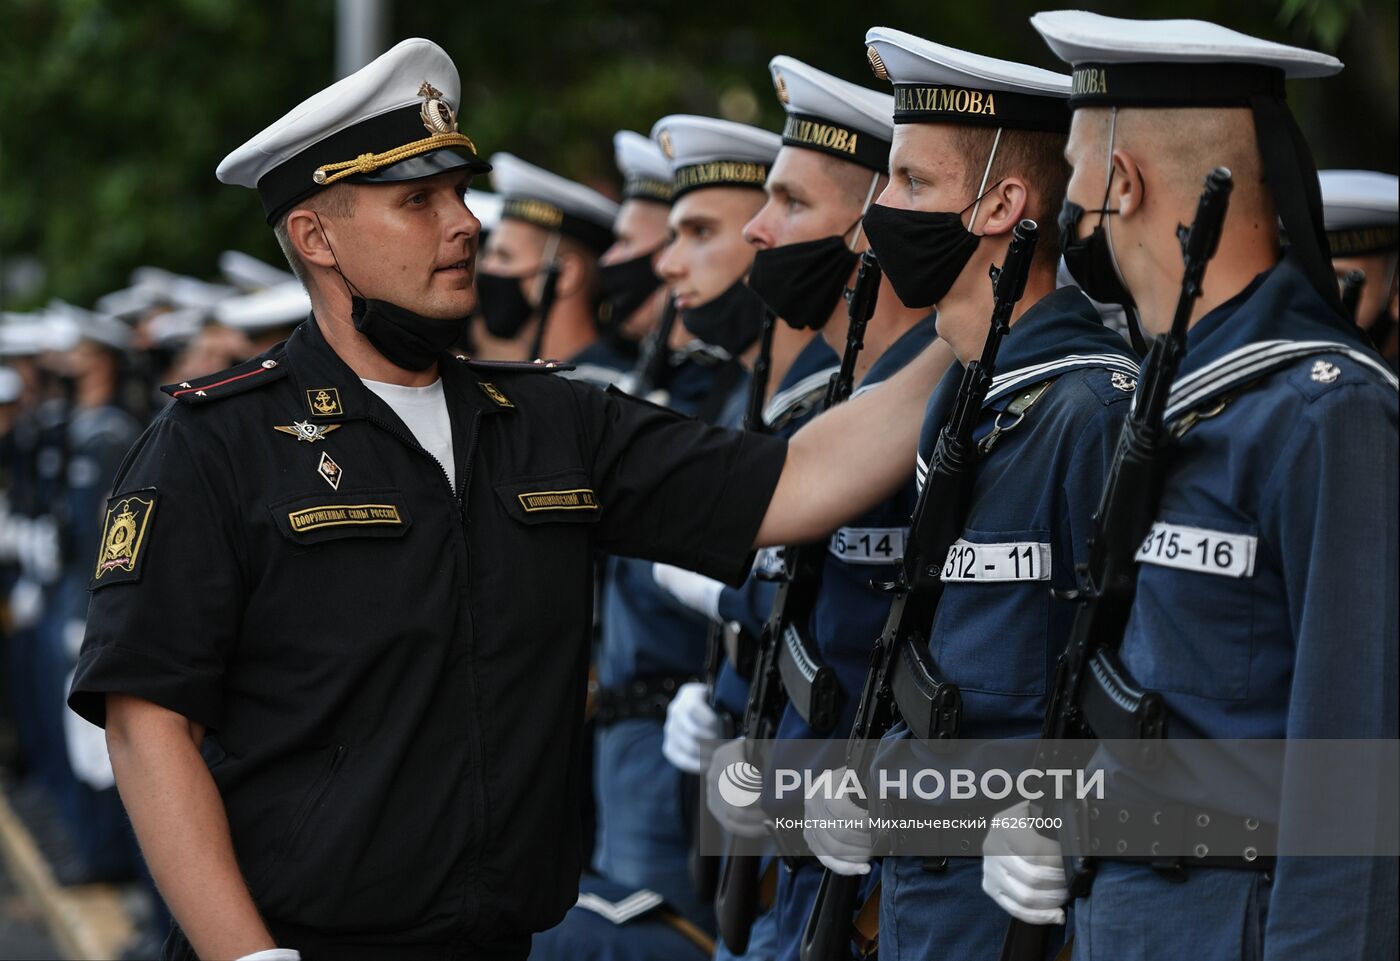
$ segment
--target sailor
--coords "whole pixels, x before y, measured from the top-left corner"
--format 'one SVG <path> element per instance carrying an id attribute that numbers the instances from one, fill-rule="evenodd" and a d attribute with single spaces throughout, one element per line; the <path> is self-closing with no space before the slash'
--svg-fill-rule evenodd
<path id="1" fill-rule="evenodd" d="M 943 588 L 927 647 L 939 677 L 962 691 L 959 738 L 1027 738 L 1039 733 L 1055 662 L 1068 637 L 1074 606 L 1052 599 L 1051 591 L 1075 586 L 1074 565 L 1087 557 L 1086 536 L 1117 435 L 1136 386 L 1137 363 L 1125 340 L 1107 327 L 1078 288 L 1056 288 L 1057 245 L 1051 230 L 1041 230 L 1025 289 L 997 357 L 994 379 L 973 434 L 979 450 L 964 531 L 940 563 Z M 865 37 L 874 74 L 895 86 L 891 183 L 864 218 L 866 233 L 899 298 L 908 306 L 937 308 L 937 331 L 964 365 L 979 358 L 988 335 L 994 298 L 989 269 L 1005 262 L 1014 227 L 1025 218 L 1046 225 L 1060 208 L 1069 171 L 1062 155 L 1069 119 L 1069 77 L 960 50 L 892 29 L 876 26 Z M 975 845 L 958 857 L 884 857 L 880 901 L 880 956 L 896 959 L 994 956 L 1006 931 L 1005 915 L 981 891 L 981 866 Z M 924 484 L 934 449 L 960 390 L 960 367 L 938 385 L 928 407 L 917 462 L 918 483 Z M 860 852 L 838 853 L 822 862 L 842 874 L 867 870 Z M 901 722 L 885 737 L 891 744 L 929 735 Z M 910 813 L 872 796 L 871 813 Z M 851 801 L 827 802 L 820 795 L 808 804 L 855 808 Z M 822 851 L 823 834 L 813 832 L 813 850 Z"/>
<path id="2" fill-rule="evenodd" d="M 507 153 L 492 155 L 492 185 L 504 199 L 499 227 L 492 231 L 483 249 L 477 285 L 488 332 L 497 338 L 518 339 L 526 348 L 526 359 L 548 358 L 566 362 L 575 369 L 564 374 L 602 387 L 615 383 L 631 365 L 615 344 L 598 337 L 598 257 L 613 244 L 612 226 L 619 206 L 595 191 Z"/>
<path id="3" fill-rule="evenodd" d="M 88 630 L 69 705 L 106 729 L 116 779 L 147 860 L 179 924 L 166 956 L 243 957 L 373 957 L 523 957 L 533 932 L 557 923 L 577 895 L 579 745 L 594 549 L 700 564 L 711 574 L 738 581 L 785 458 L 782 440 L 731 434 L 555 376 L 545 363 L 491 368 L 446 354 L 471 306 L 477 223 L 462 201 L 472 176 L 488 169 L 457 124 L 458 73 L 445 52 L 427 40 L 409 40 L 309 100 L 227 157 L 218 171 L 224 181 L 257 188 L 273 228 L 307 287 L 315 312 L 284 345 L 223 373 L 166 388 L 175 399 L 128 456 L 103 513 L 99 551 L 90 568 Z"/>
<path id="4" fill-rule="evenodd" d="M 837 78 L 793 58 L 779 55 L 768 64 L 776 95 L 786 114 L 782 147 L 766 185 L 768 201 L 745 229 L 758 250 L 749 283 L 775 312 L 789 325 L 819 330 L 824 341 L 839 355 L 847 349 L 849 295 L 856 278 L 858 254 L 868 248 L 860 220 L 888 181 L 889 150 L 894 131 L 893 97 Z M 911 464 L 904 489 L 830 536 L 809 620 L 789 636 L 803 639 L 803 662 L 836 676 L 837 690 L 831 716 L 814 716 L 810 700 L 792 689 L 776 734 L 779 739 L 845 738 L 849 731 L 872 645 L 889 606 L 888 596 L 871 585 L 892 580 L 914 503 L 914 473 Z M 862 336 L 864 347 L 854 356 L 853 383 L 859 393 L 874 388 L 929 346 L 936 336 L 932 312 L 903 305 L 886 281 L 881 281 L 874 309 Z M 821 868 L 812 858 L 787 858 L 778 870 L 774 906 L 777 929 L 777 959 L 796 961 L 801 935 L 815 896 Z M 768 807 L 768 815 L 801 815 L 801 803 Z M 774 763 L 787 763 L 781 750 L 774 755 Z M 785 680 L 805 673 L 783 671 Z"/>
<path id="5" fill-rule="evenodd" d="M 1400 284 L 1397 280 L 1397 262 L 1400 258 L 1400 179 L 1393 174 L 1359 170 L 1324 170 L 1319 172 L 1324 220 L 1333 266 L 1342 287 L 1344 307 L 1394 370 L 1400 360 L 1400 340 L 1396 339 L 1400 318 Z M 1360 284 L 1359 292 L 1349 293 L 1350 286 Z"/>
<path id="6" fill-rule="evenodd" d="M 1138 554 L 1136 593 L 1119 653 L 1127 683 L 1162 697 L 1167 738 L 1395 738 L 1397 734 L 1397 380 L 1341 310 L 1311 156 L 1284 102 L 1284 80 L 1332 76 L 1342 66 L 1328 55 L 1265 41 L 1202 20 L 1138 21 L 1061 10 L 1031 18 L 1054 52 L 1074 67 L 1073 126 L 1066 155 L 1073 167 L 1063 220 L 1074 275 L 1099 300 L 1135 301 L 1149 335 L 1169 329 L 1182 279 L 1176 225 L 1190 217 L 1205 174 L 1219 165 L 1231 169 L 1234 181 L 1217 253 L 1209 262 L 1166 413 L 1173 443 L 1150 538 Z M 1396 955 L 1397 868 L 1395 858 L 1261 857 L 1255 849 L 1222 850 L 1200 841 L 1205 850 L 1167 865 L 1110 853 L 1096 858 L 1092 886 L 1073 909 L 1075 958 L 1376 958 Z M 987 860 L 986 886 L 1015 917 L 1035 922 L 1054 916 L 1068 886 L 1055 848 Z M 1310 830 L 1304 793 L 1242 790 L 1224 813 L 1286 843 Z M 1188 804 L 1211 786 L 1186 770 L 1165 799 L 1158 793 L 1143 801 Z M 1205 830 L 1218 818 L 1199 810 L 1185 823 Z M 1279 250 L 1279 219 L 1290 244 Z"/>

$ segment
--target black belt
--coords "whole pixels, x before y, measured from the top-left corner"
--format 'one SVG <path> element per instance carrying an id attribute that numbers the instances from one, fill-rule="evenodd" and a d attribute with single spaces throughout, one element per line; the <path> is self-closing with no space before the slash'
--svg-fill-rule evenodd
<path id="1" fill-rule="evenodd" d="M 1277 826 L 1259 819 L 1198 806 L 1175 804 L 1119 804 L 1093 800 L 1065 806 L 1067 832 L 1079 835 L 1074 842 L 1076 856 L 1069 859 L 1077 882 L 1072 887 L 1078 896 L 1088 892 L 1094 861 L 1109 861 L 1147 865 L 1172 880 L 1185 880 L 1189 869 L 1204 868 L 1273 872 L 1277 858 L 1260 854 L 1260 849 L 1271 849 L 1276 845 Z M 1141 851 L 1145 843 L 1150 853 L 1128 853 Z"/>
<path id="2" fill-rule="evenodd" d="M 618 686 L 598 688 L 595 693 L 595 711 L 593 721 L 601 727 L 626 720 L 641 719 L 664 721 L 669 704 L 682 684 L 698 680 L 696 675 L 675 674 L 640 677 Z"/>

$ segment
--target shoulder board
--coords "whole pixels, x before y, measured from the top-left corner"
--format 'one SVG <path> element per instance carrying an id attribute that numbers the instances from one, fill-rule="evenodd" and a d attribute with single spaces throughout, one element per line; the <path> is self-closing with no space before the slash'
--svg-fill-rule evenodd
<path id="1" fill-rule="evenodd" d="M 288 373 L 284 358 L 284 352 L 280 346 L 272 351 L 231 368 L 205 377 L 161 387 L 162 391 L 178 401 L 190 404 L 199 404 L 247 392 L 282 379 Z"/>
<path id="2" fill-rule="evenodd" d="M 465 362 L 468 366 L 478 370 L 499 371 L 515 373 L 555 373 L 575 370 L 574 365 L 553 361 L 540 360 L 530 361 L 493 361 L 472 359 L 464 355 L 455 355 L 461 361 Z"/>

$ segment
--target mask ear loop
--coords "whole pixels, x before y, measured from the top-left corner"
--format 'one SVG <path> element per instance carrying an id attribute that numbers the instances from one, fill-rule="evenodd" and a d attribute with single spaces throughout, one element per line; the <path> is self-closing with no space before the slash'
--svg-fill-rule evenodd
<path id="1" fill-rule="evenodd" d="M 1000 126 L 996 132 L 993 145 L 986 165 L 984 169 L 984 174 L 978 189 L 978 196 L 974 202 L 972 214 L 967 228 L 969 233 L 973 232 L 981 201 L 985 195 L 990 172 L 996 156 L 1003 130 Z"/>
<path id="2" fill-rule="evenodd" d="M 861 214 L 849 230 L 855 231 L 847 245 L 848 249 L 854 251 L 856 246 L 859 242 L 863 229 L 863 218 L 872 203 L 881 174 L 877 171 L 872 175 L 872 179 L 862 206 Z"/>
<path id="3" fill-rule="evenodd" d="M 348 280 L 339 264 L 338 259 L 320 218 L 319 213 L 312 211 L 326 241 L 327 247 L 332 254 L 336 272 L 340 276 L 348 294 L 353 298 L 358 296 L 364 299 L 362 292 Z"/>
<path id="4" fill-rule="evenodd" d="M 561 235 L 558 231 L 553 231 L 547 240 L 540 267 L 536 274 L 535 291 L 535 297 L 537 302 L 543 297 L 544 286 L 550 267 L 555 264 Z"/>
<path id="5" fill-rule="evenodd" d="M 1117 107 L 1111 107 L 1110 112 L 1110 131 L 1106 159 L 1106 176 L 1107 180 L 1104 196 L 1100 210 L 1100 221 L 1104 226 L 1110 260 L 1120 285 L 1127 291 L 1127 285 L 1115 254 L 1111 226 L 1112 222 L 1108 214 L 1119 211 L 1109 211 L 1107 207 L 1113 174 L 1112 160 L 1116 139 L 1116 129 Z"/>

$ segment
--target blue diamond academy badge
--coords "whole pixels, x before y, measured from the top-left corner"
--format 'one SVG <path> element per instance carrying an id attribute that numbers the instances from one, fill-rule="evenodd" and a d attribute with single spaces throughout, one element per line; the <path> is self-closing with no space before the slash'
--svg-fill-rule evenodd
<path id="1" fill-rule="evenodd" d="M 93 580 L 94 586 L 138 580 L 146 537 L 156 504 L 156 491 L 151 490 L 133 494 L 109 499 L 99 553 Z"/>

